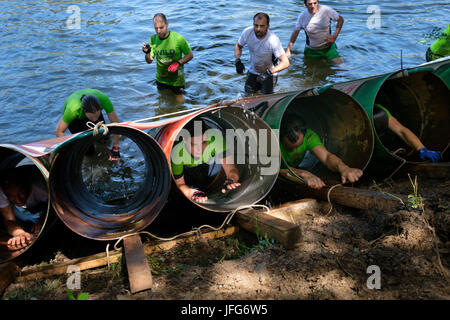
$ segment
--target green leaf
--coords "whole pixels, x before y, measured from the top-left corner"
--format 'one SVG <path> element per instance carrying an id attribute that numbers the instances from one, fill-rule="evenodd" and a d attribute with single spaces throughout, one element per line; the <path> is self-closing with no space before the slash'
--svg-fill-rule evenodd
<path id="1" fill-rule="evenodd" d="M 77 300 L 88 300 L 88 293 L 82 293 L 78 296 Z"/>
<path id="2" fill-rule="evenodd" d="M 67 291 L 69 301 L 70 300 L 76 300 L 71 290 L 69 289 Z"/>

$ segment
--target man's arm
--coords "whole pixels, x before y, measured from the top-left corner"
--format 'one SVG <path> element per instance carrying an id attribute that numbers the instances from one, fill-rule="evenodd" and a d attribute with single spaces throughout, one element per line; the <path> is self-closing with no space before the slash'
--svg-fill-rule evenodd
<path id="1" fill-rule="evenodd" d="M 64 132 L 66 131 L 69 126 L 68 124 L 64 122 L 63 118 L 61 118 L 60 121 L 59 121 L 55 131 L 56 136 L 59 137 L 64 136 Z"/>
<path id="2" fill-rule="evenodd" d="M 277 58 L 280 60 L 280 63 L 275 66 L 270 70 L 272 74 L 273 73 L 277 73 L 289 67 L 290 63 L 288 58 L 287 58 L 286 54 L 284 54 Z"/>
<path id="3" fill-rule="evenodd" d="M 184 175 L 183 175 L 177 179 L 175 179 L 175 182 L 180 191 L 189 199 L 193 200 L 194 201 L 202 203 L 207 201 L 207 196 L 203 194 L 195 194 L 200 191 L 189 187 L 186 183 L 184 177 Z"/>
<path id="4" fill-rule="evenodd" d="M 342 28 L 344 22 L 344 18 L 341 16 L 339 16 L 339 17 L 335 31 L 333 35 L 330 35 L 328 39 L 327 44 L 330 45 L 335 42 Z"/>
<path id="5" fill-rule="evenodd" d="M 25 231 L 17 224 L 14 213 L 13 209 L 10 205 L 4 208 L 0 208 L 0 213 L 3 219 L 6 231 L 13 237 L 8 240 L 8 245 L 15 249 L 19 249 L 28 245 L 32 242 L 32 237 L 29 233 Z"/>
<path id="6" fill-rule="evenodd" d="M 187 63 L 188 62 L 193 59 L 194 56 L 192 50 L 190 50 L 186 55 L 179 60 L 178 61 L 179 63 L 183 65 Z"/>
<path id="7" fill-rule="evenodd" d="M 294 29 L 291 35 L 290 40 L 285 53 L 287 58 L 289 58 L 291 55 L 291 49 L 294 43 L 295 43 L 298 36 L 300 30 L 296 30 Z"/>
<path id="8" fill-rule="evenodd" d="M 402 139 L 404 142 L 417 151 L 425 147 L 420 140 L 412 131 L 401 124 L 395 117 L 391 116 L 390 118 L 389 116 L 388 128 Z"/>
<path id="9" fill-rule="evenodd" d="M 352 183 L 358 181 L 363 174 L 362 170 L 355 168 L 351 168 L 344 163 L 340 158 L 335 155 L 331 153 L 323 146 L 315 146 L 311 151 L 328 169 L 332 171 L 337 172 L 341 175 L 341 179 L 342 183 L 346 183 L 348 181 Z"/>
<path id="10" fill-rule="evenodd" d="M 120 122 L 116 113 L 114 109 L 113 111 L 108 114 L 107 115 L 111 123 L 118 123 Z M 118 147 L 119 145 L 119 135 L 115 134 L 113 136 L 113 147 Z"/>

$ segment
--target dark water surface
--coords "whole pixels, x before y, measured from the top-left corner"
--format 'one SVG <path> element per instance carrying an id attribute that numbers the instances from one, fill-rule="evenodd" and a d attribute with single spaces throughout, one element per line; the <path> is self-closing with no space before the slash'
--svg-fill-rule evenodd
<path id="1" fill-rule="evenodd" d="M 244 77 L 236 74 L 234 66 L 234 46 L 244 28 L 252 24 L 252 16 L 259 11 L 267 12 L 271 17 L 271 28 L 280 38 L 284 47 L 288 44 L 298 13 L 304 10 L 303 1 L 158 1 L 129 0 L 79 1 L 51 1 L 0 1 L 0 93 L 0 143 L 22 144 L 52 138 L 65 98 L 77 89 L 88 87 L 101 89 L 110 97 L 121 121 L 130 121 L 185 109 L 213 104 L 223 99 L 234 99 L 243 95 Z M 433 30 L 445 28 L 450 16 L 450 1 L 355 1 L 321 1 L 337 10 L 346 20 L 337 42 L 338 48 L 345 61 L 343 65 L 332 67 L 320 65 L 304 66 L 303 51 L 305 36 L 301 33 L 295 45 L 290 69 L 282 72 L 276 90 L 283 92 L 389 72 L 400 68 L 400 51 L 403 50 L 403 65 L 409 67 L 425 62 L 424 55 L 430 42 L 429 37 Z M 178 105 L 168 96 L 161 96 L 155 88 L 155 64 L 146 65 L 140 45 L 153 34 L 152 16 L 158 12 L 164 12 L 170 21 L 169 29 L 179 32 L 186 37 L 194 53 L 194 59 L 186 65 L 187 92 L 185 104 Z M 366 12 L 370 5 L 378 5 L 381 13 L 381 28 L 370 29 L 366 23 L 372 14 Z M 69 29 L 67 22 L 75 11 L 67 11 L 72 4 L 79 8 L 81 20 L 80 29 Z M 248 52 L 245 48 L 243 62 L 248 65 Z"/>

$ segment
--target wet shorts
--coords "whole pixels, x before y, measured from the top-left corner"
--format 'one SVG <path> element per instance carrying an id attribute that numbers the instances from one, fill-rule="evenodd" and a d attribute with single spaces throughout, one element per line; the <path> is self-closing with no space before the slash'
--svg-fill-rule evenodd
<path id="1" fill-rule="evenodd" d="M 159 89 L 168 89 L 172 91 L 175 95 L 182 95 L 185 93 L 184 88 L 185 90 L 185 86 L 173 86 L 156 81 L 157 87 Z"/>
<path id="2" fill-rule="evenodd" d="M 274 86 L 276 85 L 278 77 L 278 75 L 269 76 L 263 83 L 258 83 L 260 82 L 256 81 L 258 75 L 248 72 L 245 84 L 245 92 L 249 94 L 253 94 L 259 90 L 261 90 L 261 94 L 269 94 L 273 93 Z"/>
<path id="3" fill-rule="evenodd" d="M 313 59 L 326 58 L 327 60 L 331 60 L 336 58 L 341 57 L 338 51 L 337 52 L 337 47 L 335 43 L 323 49 L 318 50 L 314 50 L 307 47 L 305 47 L 304 52 L 305 57 Z"/>

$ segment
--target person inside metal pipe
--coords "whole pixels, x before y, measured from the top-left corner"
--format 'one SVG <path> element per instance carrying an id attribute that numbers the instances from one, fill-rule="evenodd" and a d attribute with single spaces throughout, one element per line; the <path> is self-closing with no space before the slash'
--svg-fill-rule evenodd
<path id="1" fill-rule="evenodd" d="M 295 173 L 304 180 L 308 187 L 315 189 L 320 189 L 325 186 L 324 181 L 312 173 L 306 170 L 298 168 L 305 156 L 308 150 L 322 163 L 330 170 L 340 174 L 342 183 L 350 182 L 354 184 L 363 174 L 362 170 L 356 168 L 352 168 L 348 166 L 338 157 L 327 150 L 316 133 L 305 125 L 302 119 L 293 115 L 285 115 L 280 128 L 280 149 L 282 157 Z M 279 172 L 284 175 L 288 174 L 288 169 L 283 169 Z"/>
<path id="2" fill-rule="evenodd" d="M 318 0 L 304 0 L 304 4 L 308 9 L 299 14 L 294 30 L 291 35 L 289 43 L 286 49 L 286 56 L 291 57 L 291 49 L 295 42 L 301 29 L 305 30 L 306 38 L 306 43 L 304 51 L 304 57 L 314 59 L 324 58 L 334 63 L 339 64 L 344 63 L 338 51 L 335 42 L 340 32 L 345 19 L 330 7 L 325 5 L 320 5 Z M 334 34 L 331 34 L 330 20 L 337 21 L 337 25 Z"/>
<path id="3" fill-rule="evenodd" d="M 380 104 L 376 103 L 373 110 L 373 120 L 376 132 L 380 138 L 385 134 L 388 129 L 394 133 L 408 145 L 414 149 L 418 154 L 419 158 L 423 161 L 427 160 L 431 160 L 433 163 L 441 161 L 441 153 L 437 151 L 428 150 L 423 144 L 419 138 L 409 129 L 400 123 L 385 107 Z"/>
<path id="4" fill-rule="evenodd" d="M 79 90 L 73 93 L 66 99 L 62 110 L 63 115 L 57 125 L 55 133 L 57 137 L 64 136 L 65 131 L 68 129 L 72 134 L 91 129 L 87 124 L 90 120 L 94 125 L 101 121 L 105 121 L 101 110 L 105 110 L 109 119 L 113 123 L 117 123 L 120 121 L 108 96 L 99 90 L 86 88 Z M 113 146 L 110 152 L 109 159 L 114 162 L 118 162 L 120 159 L 119 135 L 113 135 Z"/>
<path id="5" fill-rule="evenodd" d="M 8 249 L 13 251 L 25 248 L 32 243 L 39 233 L 42 227 L 45 216 L 43 213 L 48 207 L 48 194 L 47 185 L 39 170 L 34 166 L 25 165 L 1 172 L 0 189 L 0 212 L 6 232 L 11 236 L 7 241 Z"/>
<path id="6" fill-rule="evenodd" d="M 245 86 L 245 92 L 248 94 L 253 94 L 260 90 L 262 94 L 271 94 L 277 82 L 279 72 L 289 67 L 289 61 L 286 56 L 284 50 L 278 37 L 269 30 L 270 17 L 265 13 L 257 13 L 253 19 L 253 25 L 244 29 L 238 41 L 235 46 L 235 60 L 236 72 L 239 74 L 244 74 L 245 67 L 241 60 L 242 50 L 245 45 L 248 45 L 250 53 L 250 68 L 247 74 Z M 278 65 L 276 62 L 279 60 Z"/>
<path id="7" fill-rule="evenodd" d="M 216 165 L 220 166 L 226 175 L 221 190 L 223 194 L 240 186 L 239 180 L 240 178 L 238 169 L 226 155 L 226 143 L 222 132 L 217 129 L 209 129 L 204 120 L 200 120 L 190 121 L 181 131 L 179 136 L 181 139 L 173 145 L 171 156 L 171 166 L 176 185 L 179 189 L 187 198 L 200 203 L 205 203 L 208 199 L 205 191 L 199 190 L 199 188 L 208 186 L 214 177 L 211 173 L 211 169 Z"/>
<path id="8" fill-rule="evenodd" d="M 157 60 L 156 77 L 156 82 L 158 90 L 168 89 L 174 93 L 177 101 L 182 102 L 184 101 L 185 78 L 184 65 L 193 59 L 194 55 L 186 39 L 177 32 L 168 30 L 169 23 L 166 17 L 163 13 L 157 13 L 153 18 L 153 23 L 156 34 L 151 36 L 148 44 L 142 43 L 142 50 L 145 55 L 145 61 L 150 65 L 155 59 Z"/>

